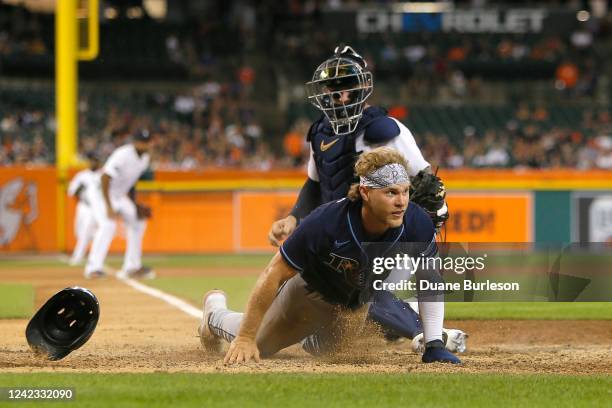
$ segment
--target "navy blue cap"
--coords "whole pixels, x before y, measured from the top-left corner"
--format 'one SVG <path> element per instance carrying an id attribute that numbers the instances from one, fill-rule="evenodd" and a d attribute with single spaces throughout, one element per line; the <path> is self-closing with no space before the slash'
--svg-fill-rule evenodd
<path id="1" fill-rule="evenodd" d="M 134 134 L 134 140 L 139 141 L 150 141 L 152 136 L 150 131 L 147 129 L 138 129 Z"/>

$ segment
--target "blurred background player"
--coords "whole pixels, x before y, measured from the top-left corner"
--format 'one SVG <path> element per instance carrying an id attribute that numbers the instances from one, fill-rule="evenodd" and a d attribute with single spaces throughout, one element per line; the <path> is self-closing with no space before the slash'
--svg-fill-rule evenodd
<path id="1" fill-rule="evenodd" d="M 358 156 L 379 146 L 391 147 L 402 153 L 409 163 L 409 175 L 420 180 L 427 178 L 435 185 L 425 202 L 418 202 L 429 214 L 438 230 L 448 217 L 444 186 L 438 177 L 431 174 L 431 166 L 423 157 L 410 130 L 396 119 L 388 116 L 385 109 L 369 105 L 365 102 L 373 92 L 373 78 L 365 60 L 349 46 L 337 46 L 332 56 L 317 67 L 311 81 L 306 84 L 309 101 L 324 114 L 311 125 L 307 138 L 312 148 L 308 165 L 308 177 L 289 216 L 273 223 L 269 235 L 270 242 L 276 246 L 294 231 L 300 220 L 320 204 L 345 197 L 354 179 L 353 167 Z M 369 316 L 384 327 L 388 338 L 393 339 L 403 336 L 413 339 L 422 333 L 422 326 L 417 314 L 408 303 L 402 302 L 390 293 L 379 292 L 374 300 Z M 453 330 L 447 333 L 447 346 L 453 351 L 465 351 L 466 334 L 459 330 Z M 395 279 L 406 279 L 410 276 L 399 276 Z"/>
<path id="2" fill-rule="evenodd" d="M 77 239 L 72 255 L 69 261 L 69 265 L 77 265 L 82 263 L 88 245 L 95 233 L 96 227 L 96 222 L 89 204 L 87 200 L 87 191 L 92 188 L 96 188 L 96 178 L 100 178 L 100 161 L 95 153 L 88 153 L 87 158 L 89 162 L 89 167 L 78 172 L 72 179 L 68 187 L 68 195 L 77 199 L 74 222 L 74 233 Z"/>
<path id="3" fill-rule="evenodd" d="M 324 204 L 311 213 L 281 247 L 259 278 L 250 296 L 245 313 L 237 313 L 227 309 L 224 293 L 217 291 L 209 292 L 204 299 L 203 321 L 199 329 L 202 345 L 209 351 L 219 350 L 221 338 L 232 342 L 224 360 L 228 364 L 260 360 L 258 355 L 269 356 L 293 344 L 303 341 L 303 348 L 311 354 L 321 354 L 337 351 L 339 344 L 351 339 L 363 329 L 363 324 L 345 325 L 347 319 L 365 320 L 367 313 L 367 304 L 376 292 L 372 285 L 373 279 L 384 279 L 391 271 L 387 271 L 379 276 L 373 273 L 370 261 L 375 255 L 386 254 L 393 257 L 392 252 L 405 250 L 411 256 L 435 256 L 437 249 L 434 225 L 426 212 L 408 199 L 410 183 L 407 162 L 398 151 L 388 148 L 380 148 L 362 155 L 355 166 L 360 181 L 352 186 L 348 197 Z M 436 362 L 461 363 L 459 359 L 444 348 L 442 327 L 444 318 L 443 295 L 419 292 L 419 305 L 421 309 L 426 344 L 422 360 L 426 363 Z M 441 278 L 438 271 L 416 270 L 417 279 L 439 282 Z M 361 243 L 366 241 L 378 243 L 364 249 Z M 410 249 L 398 244 L 410 243 Z"/>
<path id="4" fill-rule="evenodd" d="M 98 225 L 85 270 L 85 277 L 90 278 L 105 277 L 104 262 L 114 235 L 116 227 L 116 217 L 121 217 L 124 221 L 126 232 L 126 249 L 122 269 L 118 273 L 118 277 L 153 278 L 155 273 L 149 268 L 142 265 L 142 242 L 146 227 L 146 220 L 150 215 L 150 210 L 135 201 L 135 193 L 133 189 L 137 181 L 150 165 L 151 134 L 148 130 L 142 129 L 134 133 L 132 142 L 119 147 L 110 156 L 103 167 L 97 188 L 91 190 L 88 196 L 94 216 Z"/>

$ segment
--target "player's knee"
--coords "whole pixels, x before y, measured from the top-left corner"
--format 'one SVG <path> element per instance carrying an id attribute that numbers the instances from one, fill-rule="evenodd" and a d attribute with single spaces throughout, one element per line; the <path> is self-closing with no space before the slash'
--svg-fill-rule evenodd
<path id="1" fill-rule="evenodd" d="M 99 223 L 98 229 L 99 228 L 105 233 L 109 233 L 114 234 L 116 227 L 116 222 L 113 220 L 108 219 L 110 220 L 105 220 Z"/>
<path id="2" fill-rule="evenodd" d="M 258 347 L 260 354 L 261 357 L 264 358 L 269 357 L 277 353 L 280 350 L 276 347 L 271 346 L 273 345 L 267 344 L 262 344 L 258 343 Z"/>
<path id="3" fill-rule="evenodd" d="M 287 345 L 283 346 L 280 341 L 276 337 L 272 336 L 262 336 L 260 332 L 256 339 L 257 346 L 261 357 L 267 357 L 271 356 L 275 354 L 283 348 L 288 346 Z"/>
<path id="4" fill-rule="evenodd" d="M 146 230 L 147 222 L 146 220 L 138 220 L 136 224 L 136 229 L 137 231 L 142 233 L 143 232 Z"/>

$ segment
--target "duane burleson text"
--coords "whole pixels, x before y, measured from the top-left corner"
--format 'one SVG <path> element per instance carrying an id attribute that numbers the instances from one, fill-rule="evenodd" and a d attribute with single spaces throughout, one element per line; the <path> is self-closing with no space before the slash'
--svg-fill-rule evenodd
<path id="1" fill-rule="evenodd" d="M 492 282 L 488 280 L 481 282 L 477 282 L 466 280 L 459 282 L 432 282 L 425 280 L 420 280 L 418 290 L 459 291 L 459 290 L 474 291 L 520 291 L 520 284 L 517 282 Z M 412 291 L 417 290 L 417 282 L 406 280 L 401 280 L 397 282 L 385 282 L 381 280 L 375 280 L 372 287 L 376 290 L 386 290 L 390 291 L 403 290 L 407 290 Z"/>

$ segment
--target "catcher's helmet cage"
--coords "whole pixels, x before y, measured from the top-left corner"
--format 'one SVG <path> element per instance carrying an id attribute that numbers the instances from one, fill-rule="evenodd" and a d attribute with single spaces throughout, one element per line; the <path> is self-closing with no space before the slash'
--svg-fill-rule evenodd
<path id="1" fill-rule="evenodd" d="M 48 360 L 60 360 L 86 343 L 95 330 L 99 317 L 99 303 L 94 294 L 87 289 L 79 287 L 70 287 L 62 290 L 49 299 L 38 311 L 30 321 L 26 329 L 26 338 L 33 351 L 47 356 Z"/>
<path id="2" fill-rule="evenodd" d="M 367 70 L 367 62 L 349 46 L 335 48 L 335 54 L 317 67 L 311 81 L 306 84 L 308 99 L 314 106 L 322 111 L 329 121 L 335 134 L 342 135 L 350 133 L 355 130 L 362 115 L 366 99 L 371 95 L 373 88 L 373 80 L 371 72 Z"/>

